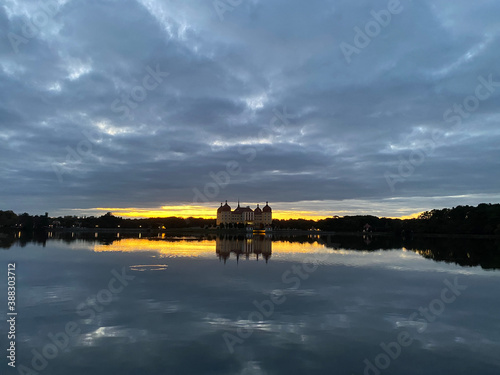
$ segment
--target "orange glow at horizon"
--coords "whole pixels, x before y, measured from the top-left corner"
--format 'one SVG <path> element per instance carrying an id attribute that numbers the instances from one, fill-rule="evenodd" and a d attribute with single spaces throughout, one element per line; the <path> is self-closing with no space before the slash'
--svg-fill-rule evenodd
<path id="1" fill-rule="evenodd" d="M 186 217 L 208 218 L 206 219 L 217 218 L 214 213 L 216 209 L 207 206 L 185 205 L 181 205 L 177 206 L 163 206 L 158 209 L 128 208 L 95 208 L 95 210 L 106 212 L 112 212 L 113 215 L 131 218 L 152 218 L 159 217 L 163 218 L 170 217 L 181 217 L 188 218 Z"/>
<path id="2" fill-rule="evenodd" d="M 419 217 L 423 212 L 420 212 L 416 213 L 412 213 L 414 214 L 398 217 L 392 217 L 390 218 L 397 219 L 406 220 L 411 219 L 415 219 Z"/>
<path id="3" fill-rule="evenodd" d="M 105 213 L 110 212 L 114 215 L 129 218 L 156 218 L 179 217 L 186 218 L 191 217 L 209 219 L 216 219 L 216 208 L 208 206 L 196 205 L 172 205 L 168 206 L 163 206 L 158 209 L 132 208 L 103 208 L 101 207 L 92 209 Z M 296 210 L 273 210 L 272 215 L 273 219 L 278 219 L 282 220 L 293 219 L 319 220 L 332 217 L 335 215 L 343 214 L 356 215 L 355 213 L 348 213 L 344 211 L 340 211 L 335 213 L 331 211 L 318 211 Z M 420 212 L 398 217 L 396 216 L 387 217 L 394 219 L 401 219 L 403 220 L 416 218 L 422 213 Z"/>
<path id="4" fill-rule="evenodd" d="M 95 210 L 102 211 L 103 213 L 110 212 L 114 215 L 130 218 L 153 218 L 157 217 L 161 218 L 172 217 L 184 217 L 182 218 L 192 217 L 208 219 L 216 219 L 216 212 L 217 208 L 204 206 L 188 205 L 181 205 L 177 206 L 163 206 L 159 209 L 124 208 L 95 208 Z M 278 211 L 273 211 L 272 215 L 273 219 L 300 219 L 318 220 L 334 216 L 330 213 L 311 211 L 280 210 Z"/>

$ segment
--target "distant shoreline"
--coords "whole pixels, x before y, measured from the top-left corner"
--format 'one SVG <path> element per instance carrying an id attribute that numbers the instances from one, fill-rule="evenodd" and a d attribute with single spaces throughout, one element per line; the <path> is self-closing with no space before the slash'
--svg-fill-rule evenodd
<path id="1" fill-rule="evenodd" d="M 254 233 L 241 229 L 216 229 L 194 228 L 181 228 L 161 229 L 139 228 L 54 228 L 44 230 L 48 232 L 79 233 L 151 233 L 158 234 L 162 233 L 169 234 L 198 234 L 202 235 L 211 234 L 228 234 L 241 235 Z M 386 232 L 344 232 L 322 231 L 292 230 L 274 230 L 266 232 L 266 234 L 279 235 L 324 235 L 347 236 L 366 236 L 389 237 L 397 237 L 397 234 Z M 464 238 L 491 239 L 500 238 L 500 235 L 474 234 L 458 234 L 414 233 L 412 237 L 441 238 Z"/>

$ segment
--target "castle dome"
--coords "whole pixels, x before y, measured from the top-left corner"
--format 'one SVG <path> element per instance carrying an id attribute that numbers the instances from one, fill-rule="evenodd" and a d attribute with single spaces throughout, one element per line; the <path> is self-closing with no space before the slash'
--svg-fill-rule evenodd
<path id="1" fill-rule="evenodd" d="M 272 212 L 272 210 L 270 206 L 269 206 L 267 201 L 266 200 L 266 204 L 263 208 L 262 211 L 265 212 Z"/>
<path id="2" fill-rule="evenodd" d="M 261 207 L 260 209 L 259 204 L 257 204 L 257 207 L 254 211 L 255 214 L 261 214 L 262 212 Z"/>
<path id="3" fill-rule="evenodd" d="M 227 200 L 226 199 L 225 205 L 224 205 L 219 208 L 220 212 L 224 212 L 229 211 L 229 212 L 231 211 L 231 207 L 227 204 Z"/>

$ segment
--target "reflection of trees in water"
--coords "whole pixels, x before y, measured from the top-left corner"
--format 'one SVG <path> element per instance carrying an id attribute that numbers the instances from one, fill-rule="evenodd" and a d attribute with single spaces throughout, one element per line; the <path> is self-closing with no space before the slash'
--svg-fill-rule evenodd
<path id="1" fill-rule="evenodd" d="M 46 231 L 34 231 L 36 232 L 26 231 L 21 232 L 17 231 L 9 230 L 8 231 L 0 232 L 0 248 L 7 249 L 11 247 L 15 244 L 21 247 L 25 247 L 27 244 L 32 243 L 40 245 L 45 247 L 46 243 L 48 237 Z"/>
<path id="2" fill-rule="evenodd" d="M 453 238 L 449 239 L 441 238 L 432 238 L 425 241 L 414 241 L 414 243 L 406 244 L 405 247 L 410 250 L 414 251 L 426 258 L 436 261 L 443 261 L 449 263 L 455 263 L 462 266 L 480 266 L 484 269 L 500 269 L 500 239 L 495 240 L 463 238 Z"/>
<path id="3" fill-rule="evenodd" d="M 137 238 L 137 233 L 129 233 L 125 235 L 120 234 L 120 238 L 117 238 L 117 233 L 100 233 L 97 235 L 93 232 L 47 232 L 43 230 L 39 231 L 24 231 L 20 232 L 16 231 L 12 231 L 0 232 L 0 247 L 7 249 L 15 244 L 19 246 L 23 247 L 30 243 L 36 244 L 45 247 L 48 240 L 57 240 L 69 244 L 75 241 L 80 240 L 101 244 L 112 244 L 113 242 L 122 238 Z"/>
<path id="4" fill-rule="evenodd" d="M 430 238 L 417 237 L 404 239 L 398 236 L 373 236 L 369 235 L 361 236 L 289 235 L 291 236 L 274 236 L 273 240 L 285 242 L 310 244 L 319 243 L 328 248 L 337 249 L 371 251 L 400 249 L 404 248 L 415 252 L 428 259 L 453 263 L 463 266 L 479 266 L 485 269 L 500 269 L 500 239 L 460 238 L 444 238 L 440 237 Z M 15 231 L 0 232 L 0 248 L 8 249 L 15 244 L 22 247 L 30 243 L 45 246 L 48 240 L 59 240 L 69 244 L 76 240 L 108 245 L 125 238 L 137 238 L 141 237 L 147 240 L 163 239 L 168 241 L 181 238 L 174 235 L 163 237 L 147 237 L 143 234 L 135 233 L 105 233 L 81 232 L 77 233 L 65 232 L 47 233 L 43 231 L 35 232 L 23 231 L 22 233 Z M 268 261 L 272 253 L 272 240 L 266 236 L 257 236 L 249 238 L 244 235 L 213 235 L 190 237 L 190 241 L 214 240 L 216 243 L 215 250 L 220 259 L 225 261 L 233 255 L 238 261 L 243 255 L 246 259 L 255 258 L 263 258 Z"/>
<path id="5" fill-rule="evenodd" d="M 338 249 L 373 251 L 382 250 L 388 250 L 404 248 L 415 252 L 426 258 L 436 261 L 443 261 L 449 263 L 453 263 L 463 266 L 479 266 L 485 269 L 500 269 L 500 239 L 433 237 L 429 238 L 419 237 L 408 239 L 402 239 L 401 237 L 383 236 L 362 236 L 333 236 L 329 239 L 325 235 L 322 240 L 326 247 Z"/>

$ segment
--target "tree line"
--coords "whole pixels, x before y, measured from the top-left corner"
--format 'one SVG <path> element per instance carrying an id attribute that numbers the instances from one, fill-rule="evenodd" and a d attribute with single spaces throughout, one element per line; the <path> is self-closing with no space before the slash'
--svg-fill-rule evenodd
<path id="1" fill-rule="evenodd" d="M 370 215 L 343 216 L 343 217 L 336 216 L 319 220 L 295 219 L 282 220 L 274 219 L 272 226 L 274 230 L 308 230 L 315 229 L 323 231 L 344 232 L 360 232 L 364 231 L 400 234 L 422 233 L 431 234 L 467 234 L 500 235 L 500 204 L 483 204 L 476 206 L 459 206 L 451 208 L 436 209 L 422 213 L 418 218 L 404 220 L 400 219 L 382 218 Z M 118 217 L 109 212 L 99 217 L 91 216 L 85 217 L 67 216 L 52 218 L 47 214 L 34 216 L 24 213 L 19 215 L 11 211 L 0 211 L 0 228 L 13 228 L 21 230 L 42 230 L 55 227 L 72 228 L 123 228 L 176 229 L 197 227 L 202 228 L 213 227 L 217 224 L 215 219 L 196 218 L 192 217 L 186 218 L 175 217 L 134 219 Z"/>
<path id="2" fill-rule="evenodd" d="M 369 215 L 346 216 L 340 217 L 336 216 L 329 218 L 318 220 L 291 219 L 287 220 L 273 220 L 273 227 L 283 229 L 300 229 L 304 230 L 312 228 L 324 231 L 343 232 L 360 232 L 364 230 L 375 232 L 393 233 L 397 234 L 401 233 L 408 234 L 415 233 L 438 234 L 467 234 L 500 235 L 500 204 L 483 204 L 476 206 L 459 206 L 451 208 L 436 209 L 424 212 L 414 219 L 401 219 L 381 218 Z"/>
<path id="3" fill-rule="evenodd" d="M 196 218 L 192 217 L 186 218 L 175 217 L 159 218 L 147 218 L 135 219 L 118 217 L 109 212 L 101 216 L 89 216 L 85 217 L 73 216 L 48 217 L 48 215 L 38 215 L 32 216 L 27 213 L 18 215 L 11 211 L 0 211 L 0 228 L 11 228 L 23 230 L 38 230 L 56 228 L 115 228 L 138 229 L 142 228 L 147 229 L 185 228 L 198 227 L 204 228 L 216 225 L 216 220 L 212 219 Z"/>

